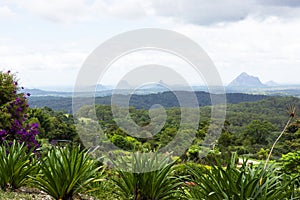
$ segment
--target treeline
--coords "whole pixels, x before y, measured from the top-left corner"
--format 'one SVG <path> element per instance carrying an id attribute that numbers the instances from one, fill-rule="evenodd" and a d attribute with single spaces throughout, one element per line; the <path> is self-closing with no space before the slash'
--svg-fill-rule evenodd
<path id="1" fill-rule="evenodd" d="M 176 97 L 173 92 L 165 92 L 161 93 L 144 95 L 132 95 L 130 99 L 130 106 L 134 107 L 138 109 L 148 109 L 155 104 L 159 104 L 166 108 L 179 107 L 179 103 Z M 33 108 L 39 108 L 44 106 L 60 111 L 64 111 L 68 113 L 72 113 L 72 98 L 68 97 L 44 96 L 31 96 L 29 99 L 29 105 Z M 226 96 L 227 103 L 231 104 L 235 104 L 243 102 L 253 102 L 268 98 L 268 96 L 262 95 L 255 95 L 239 93 L 227 93 Z M 195 92 L 198 102 L 198 104 L 191 106 L 198 107 L 207 106 L 211 105 L 211 95 L 206 92 L 198 91 Z M 111 96 L 106 96 L 104 97 L 96 97 L 95 102 L 97 104 L 111 105 Z M 176 92 L 185 98 L 188 102 L 191 97 L 192 99 L 193 92 L 181 91 Z M 118 99 L 126 99 L 129 97 L 126 95 L 117 94 L 119 95 L 116 95 Z M 221 95 L 215 94 L 211 94 L 215 98 L 221 97 Z M 84 102 L 84 98 L 82 98 L 82 102 Z"/>

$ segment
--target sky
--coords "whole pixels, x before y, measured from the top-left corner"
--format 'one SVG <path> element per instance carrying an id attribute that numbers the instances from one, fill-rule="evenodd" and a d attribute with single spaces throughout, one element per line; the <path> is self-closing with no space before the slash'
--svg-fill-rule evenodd
<path id="1" fill-rule="evenodd" d="M 157 28 L 175 31 L 188 37 L 199 44 L 212 60 L 219 73 L 222 80 L 225 85 L 243 72 L 259 77 L 262 82 L 273 81 L 284 84 L 300 84 L 300 1 L 296 0 L 175 0 L 37 0 L 0 0 L 0 70 L 10 70 L 16 73 L 22 85 L 29 88 L 55 88 L 74 85 L 79 71 L 87 57 L 102 43 L 114 36 L 131 30 L 145 28 Z M 168 62 L 168 55 L 156 53 L 143 52 L 134 54 L 119 61 L 119 65 L 103 80 L 104 84 L 117 84 L 118 78 L 118 73 L 124 71 L 133 61 L 136 65 L 154 60 L 169 65 L 176 64 Z M 193 84 L 197 84 L 196 77 L 193 83 L 192 71 L 191 78 Z"/>

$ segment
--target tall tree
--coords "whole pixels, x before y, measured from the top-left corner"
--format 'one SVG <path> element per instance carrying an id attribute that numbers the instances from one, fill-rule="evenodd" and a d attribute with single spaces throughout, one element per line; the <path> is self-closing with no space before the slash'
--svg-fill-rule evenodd
<path id="1" fill-rule="evenodd" d="M 245 138 L 245 140 L 250 141 L 251 146 L 252 145 L 256 144 L 267 145 L 268 143 L 267 139 L 270 134 L 277 129 L 268 121 L 252 120 L 247 126 L 245 126 L 243 134 L 244 134 Z"/>

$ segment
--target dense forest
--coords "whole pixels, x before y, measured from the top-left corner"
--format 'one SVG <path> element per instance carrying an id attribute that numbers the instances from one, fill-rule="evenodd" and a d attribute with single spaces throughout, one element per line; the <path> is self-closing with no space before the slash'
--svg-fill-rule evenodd
<path id="1" fill-rule="evenodd" d="M 226 119 L 221 136 L 215 143 L 215 151 L 226 152 L 236 151 L 241 155 L 246 155 L 254 158 L 265 159 L 270 148 L 276 137 L 283 128 L 288 118 L 286 110 L 288 105 L 294 105 L 300 108 L 300 99 L 293 97 L 287 97 L 273 96 L 254 102 L 245 102 L 227 105 Z M 109 139 L 119 147 L 125 150 L 131 150 L 135 149 L 146 150 L 153 150 L 159 147 L 168 144 L 176 134 L 180 125 L 181 112 L 179 107 L 166 108 L 167 117 L 166 122 L 163 128 L 149 139 L 138 138 L 132 137 L 123 130 L 119 128 L 113 115 L 109 105 L 96 105 L 96 112 L 101 128 Z M 67 140 L 79 142 L 80 140 L 73 120 L 73 116 L 62 111 L 55 111 L 47 107 L 41 108 L 31 108 L 28 113 L 29 120 L 39 123 L 39 137 L 51 140 Z M 296 120 L 289 126 L 288 131 L 280 141 L 273 153 L 274 158 L 278 158 L 283 154 L 300 149 L 300 131 L 298 131 L 300 123 Z M 203 106 L 200 110 L 200 118 L 199 127 L 196 134 L 196 138 L 192 145 L 183 158 L 195 160 L 205 137 L 210 123 L 210 118 L 211 106 Z M 150 122 L 149 113 L 147 109 L 138 109 L 132 106 L 130 109 L 130 116 L 139 126 L 147 126 Z M 81 117 L 88 119 L 94 108 L 88 105 L 83 107 L 78 111 Z M 89 123 L 84 118 L 80 123 Z M 149 102 L 153 101 L 151 94 Z M 82 136 L 86 133 L 79 133 Z"/>
<path id="2" fill-rule="evenodd" d="M 131 95 L 130 100 L 130 106 L 134 107 L 138 109 L 148 109 L 155 104 L 159 104 L 166 108 L 179 107 L 178 101 L 174 93 L 170 92 L 165 92 L 161 93 L 144 95 Z M 42 107 L 46 106 L 55 110 L 64 111 L 68 113 L 72 113 L 72 97 L 47 96 L 30 96 L 28 100 L 29 104 L 32 108 L 37 107 Z M 226 96 L 227 103 L 234 104 L 242 102 L 253 102 L 267 98 L 269 96 L 261 95 L 257 95 L 238 93 L 227 93 Z M 206 106 L 211 105 L 211 97 L 209 93 L 200 91 L 195 92 L 199 105 L 194 105 L 195 107 L 202 106 Z M 111 105 L 111 96 L 107 96 L 103 97 L 95 97 L 95 103 L 98 104 Z M 195 93 L 184 91 L 178 91 L 179 95 L 185 96 L 186 101 Z M 118 99 L 127 99 L 129 95 L 116 94 Z M 221 96 L 217 94 L 212 94 L 213 98 L 217 98 Z M 82 102 L 84 102 L 85 98 L 82 98 Z"/>

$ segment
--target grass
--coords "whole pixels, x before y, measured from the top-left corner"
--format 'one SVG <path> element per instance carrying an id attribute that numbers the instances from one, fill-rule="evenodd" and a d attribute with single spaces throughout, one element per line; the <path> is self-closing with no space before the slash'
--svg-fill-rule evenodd
<path id="1" fill-rule="evenodd" d="M 51 196 L 44 193 L 36 189 L 32 188 L 22 188 L 22 189 L 14 191 L 9 191 L 3 192 L 5 191 L 0 190 L 0 199 L 3 200 L 53 200 L 53 198 Z M 97 199 L 106 200 L 118 200 L 115 198 L 110 198 L 108 195 L 107 198 L 97 198 L 92 196 L 84 195 L 81 194 L 74 197 L 74 200 L 99 200 Z"/>
<path id="2" fill-rule="evenodd" d="M 5 192 L 1 190 L 0 191 L 0 199 L 3 200 L 13 200 L 11 199 L 18 200 L 36 200 L 45 199 L 43 200 L 51 199 L 50 197 L 42 193 L 28 193 L 20 191 L 14 191 L 16 192 L 9 191 L 11 192 Z"/>

